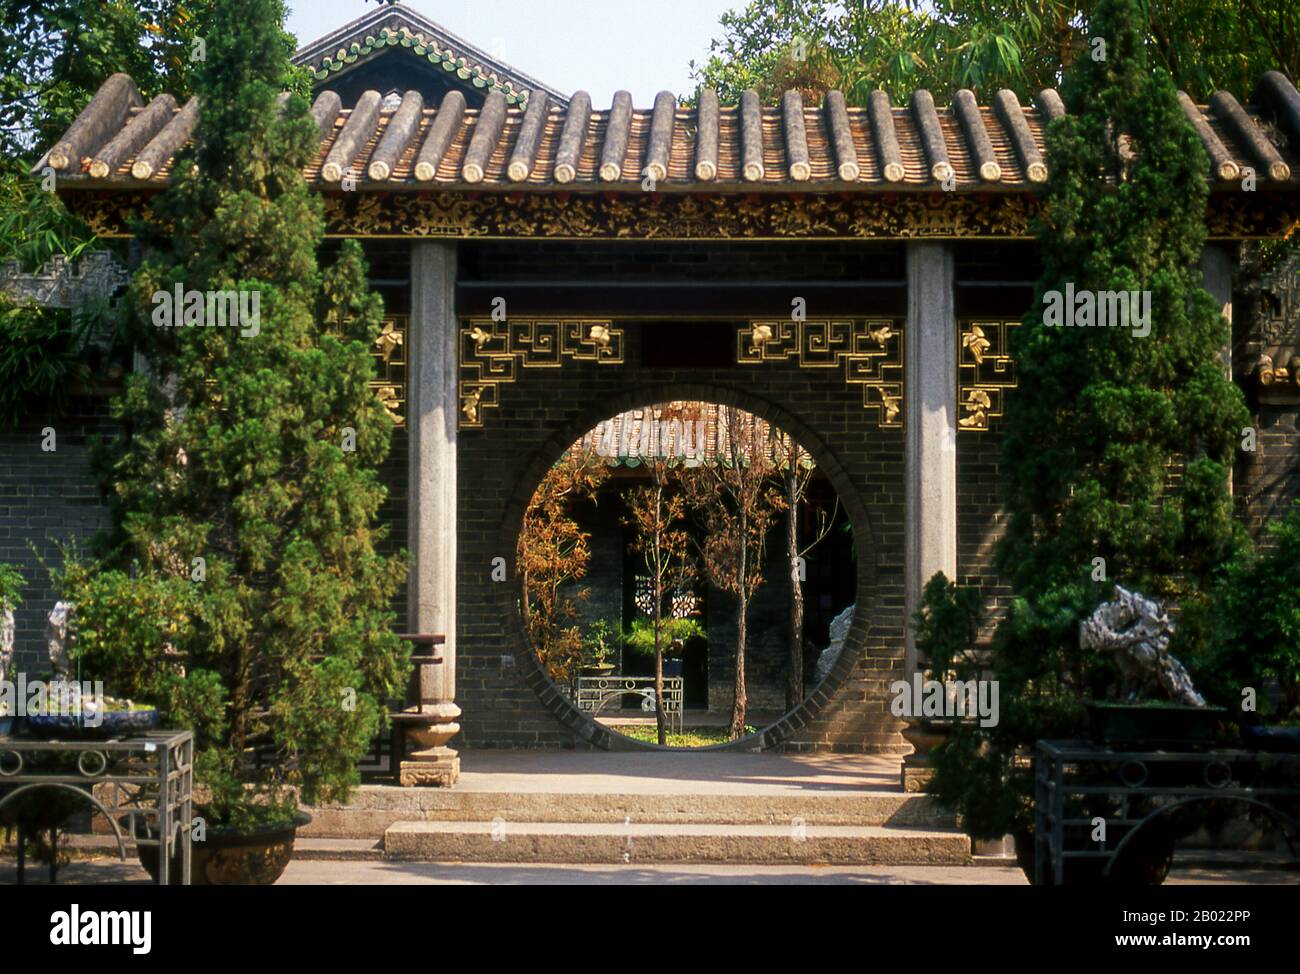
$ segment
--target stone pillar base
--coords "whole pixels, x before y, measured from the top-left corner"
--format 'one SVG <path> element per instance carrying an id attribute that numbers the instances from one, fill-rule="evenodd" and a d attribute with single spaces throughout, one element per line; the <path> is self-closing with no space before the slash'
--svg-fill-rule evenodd
<path id="1" fill-rule="evenodd" d="M 445 747 L 439 747 L 412 753 L 409 760 L 402 760 L 399 766 L 399 782 L 402 787 L 450 787 L 458 781 L 460 770 L 460 759 L 456 750 Z"/>
<path id="2" fill-rule="evenodd" d="M 930 782 L 934 776 L 935 772 L 924 759 L 913 761 L 914 756 L 910 755 L 904 759 L 901 771 L 901 784 L 905 793 L 916 793 L 928 791 Z"/>

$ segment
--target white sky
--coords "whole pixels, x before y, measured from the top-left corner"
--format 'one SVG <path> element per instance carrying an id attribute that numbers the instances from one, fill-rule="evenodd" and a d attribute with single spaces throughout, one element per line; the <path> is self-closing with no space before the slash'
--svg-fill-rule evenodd
<path id="1" fill-rule="evenodd" d="M 596 108 L 608 106 L 616 89 L 629 89 L 636 107 L 649 107 L 660 89 L 683 94 L 695 89 L 687 68 L 690 60 L 705 61 L 710 40 L 720 34 L 718 18 L 725 10 L 743 6 L 744 0 L 541 0 L 406 0 L 404 5 L 565 94 L 581 88 L 590 91 Z M 288 0 L 290 11 L 287 26 L 302 46 L 377 8 L 375 0 Z"/>

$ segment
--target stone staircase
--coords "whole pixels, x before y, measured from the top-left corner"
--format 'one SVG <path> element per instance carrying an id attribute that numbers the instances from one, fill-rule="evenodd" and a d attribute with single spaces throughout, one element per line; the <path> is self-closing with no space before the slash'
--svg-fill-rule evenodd
<path id="1" fill-rule="evenodd" d="M 297 855 L 304 858 L 383 858 L 397 860 L 539 863 L 692 863 L 884 865 L 962 865 L 971 861 L 971 842 L 927 796 L 885 790 L 725 793 L 690 790 L 641 792 L 595 791 L 515 791 L 452 789 L 405 789 L 388 786 L 361 787 L 349 806 L 312 808 L 313 822 L 299 832 Z"/>

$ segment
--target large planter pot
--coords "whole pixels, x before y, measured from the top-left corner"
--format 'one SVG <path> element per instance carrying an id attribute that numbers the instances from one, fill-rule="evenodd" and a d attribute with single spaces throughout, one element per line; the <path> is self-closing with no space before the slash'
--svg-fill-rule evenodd
<path id="1" fill-rule="evenodd" d="M 51 740 L 100 740 L 142 733 L 155 727 L 160 719 L 157 709 L 129 710 L 104 712 L 99 723 L 93 726 L 86 724 L 80 714 L 71 713 L 55 714 L 29 714 L 26 718 L 26 726 L 30 736 Z"/>
<path id="2" fill-rule="evenodd" d="M 1122 749 L 1171 748 L 1205 746 L 1215 743 L 1219 725 L 1229 715 L 1225 708 L 1176 705 L 1149 705 L 1103 702 L 1085 702 L 1089 720 L 1090 737 L 1094 742 Z"/>
<path id="3" fill-rule="evenodd" d="M 615 668 L 613 663 L 606 664 L 583 666 L 581 671 L 584 676 L 604 677 L 612 674 Z"/>
<path id="4" fill-rule="evenodd" d="M 193 885 L 231 885 L 262 886 L 274 884 L 282 875 L 292 856 L 297 829 L 311 822 L 311 816 L 300 811 L 292 822 L 275 824 L 247 831 L 228 829 L 208 829 L 204 841 L 192 843 L 191 864 L 191 881 Z M 156 882 L 158 877 L 158 846 L 138 846 L 140 863 Z M 173 853 L 169 876 L 172 881 L 179 881 L 180 873 L 179 851 Z"/>
<path id="5" fill-rule="evenodd" d="M 684 667 L 684 661 L 680 659 L 665 659 L 663 662 L 663 675 L 666 677 L 679 677 L 683 675 Z"/>

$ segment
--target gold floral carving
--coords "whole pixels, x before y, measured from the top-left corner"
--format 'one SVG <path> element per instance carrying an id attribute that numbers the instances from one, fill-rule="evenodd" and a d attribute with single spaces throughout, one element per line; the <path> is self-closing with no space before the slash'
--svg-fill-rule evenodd
<path id="1" fill-rule="evenodd" d="M 874 412 L 881 428 L 900 428 L 903 397 L 903 343 L 901 322 L 892 319 L 847 320 L 755 320 L 737 330 L 737 363 L 742 365 L 772 362 L 793 362 L 802 368 L 843 368 L 845 384 L 862 386 L 863 407 Z"/>
<path id="2" fill-rule="evenodd" d="M 990 419 L 1004 415 L 1004 392 L 1016 387 L 1017 380 L 1009 343 L 1009 330 L 1021 323 L 1014 321 L 963 321 L 958 324 L 958 403 L 964 414 L 958 420 L 959 429 L 971 431 L 986 431 L 989 427 Z"/>
<path id="3" fill-rule="evenodd" d="M 381 331 L 372 344 L 372 354 L 375 360 L 376 376 L 370 383 L 396 425 L 403 426 L 406 401 L 407 377 L 406 336 L 408 332 L 408 317 L 404 315 L 393 315 L 386 319 Z"/>
<path id="4" fill-rule="evenodd" d="M 565 361 L 590 362 L 602 365 L 624 364 L 624 332 L 607 320 L 564 319 L 495 321 L 491 319 L 468 319 L 460 329 L 459 364 L 460 429 L 483 427 L 485 410 L 500 406 L 500 386 L 516 381 L 519 368 L 561 368 Z"/>
<path id="5" fill-rule="evenodd" d="M 462 194 L 421 191 L 330 193 L 322 195 L 329 237 L 493 239 L 522 238 L 573 239 L 732 239 L 755 240 L 869 238 L 878 239 L 1028 239 L 1039 204 L 1036 195 L 1018 192 L 973 194 L 883 192 L 725 195 L 692 193 L 593 193 L 547 192 Z M 1206 217 L 1210 239 L 1262 239 L 1284 237 L 1300 229 L 1300 193 L 1239 192 L 1214 194 Z M 132 237 L 131 218 L 148 216 L 151 191 L 67 190 L 61 192 L 67 206 L 103 238 Z"/>

